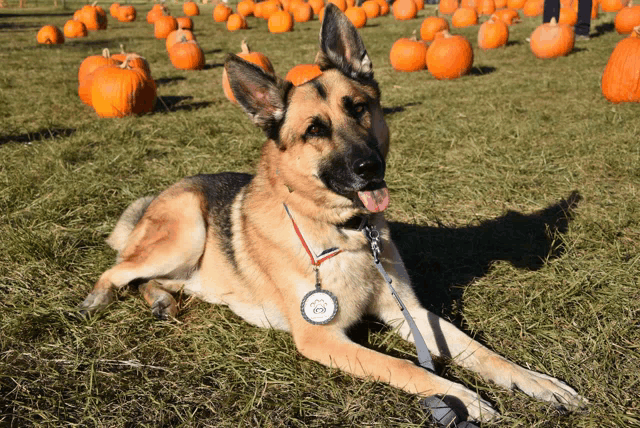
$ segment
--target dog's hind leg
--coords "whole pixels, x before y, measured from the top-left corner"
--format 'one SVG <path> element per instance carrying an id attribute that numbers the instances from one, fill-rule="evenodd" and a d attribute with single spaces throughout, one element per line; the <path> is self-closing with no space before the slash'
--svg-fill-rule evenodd
<path id="1" fill-rule="evenodd" d="M 151 280 L 155 278 L 168 279 L 187 279 L 196 268 L 204 250 L 206 235 L 206 226 L 202 210 L 202 195 L 196 192 L 172 188 L 153 201 L 133 230 L 120 254 L 116 265 L 102 274 L 91 292 L 79 307 L 82 313 L 87 314 L 95 312 L 105 307 L 115 300 L 115 291 L 135 280 Z"/>
<path id="2" fill-rule="evenodd" d="M 154 317 L 161 320 L 167 320 L 176 316 L 178 311 L 176 301 L 170 293 L 162 289 L 160 284 L 156 280 L 151 280 L 140 285 L 139 290 L 147 303 L 150 305 Z"/>

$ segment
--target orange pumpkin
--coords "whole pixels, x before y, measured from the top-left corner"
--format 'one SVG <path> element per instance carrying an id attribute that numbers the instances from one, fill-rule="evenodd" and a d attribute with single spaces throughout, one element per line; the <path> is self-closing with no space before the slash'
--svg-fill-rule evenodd
<path id="1" fill-rule="evenodd" d="M 282 33 L 292 31 L 294 26 L 294 21 L 292 15 L 288 12 L 283 10 L 279 10 L 271 14 L 271 15 L 268 19 L 268 28 L 269 32 L 274 33 Z"/>
<path id="2" fill-rule="evenodd" d="M 128 60 L 128 64 L 131 68 L 135 68 L 140 70 L 146 74 L 151 78 L 151 73 L 150 66 L 148 62 L 145 58 L 141 56 L 136 53 L 126 53 L 122 44 L 120 45 L 121 53 L 112 55 L 111 58 L 119 63 L 124 62 L 125 58 Z"/>
<path id="3" fill-rule="evenodd" d="M 176 17 L 177 24 L 179 29 L 183 29 L 193 31 L 194 26 L 193 21 L 190 17 L 184 16 L 182 17 Z"/>
<path id="4" fill-rule="evenodd" d="M 68 20 L 65 24 L 63 28 L 63 33 L 66 38 L 73 38 L 86 37 L 88 33 L 86 26 L 82 22 L 74 20 Z"/>
<path id="5" fill-rule="evenodd" d="M 61 30 L 55 26 L 51 25 L 44 25 L 38 32 L 36 38 L 38 43 L 43 44 L 60 44 L 64 43 L 64 36 Z"/>
<path id="6" fill-rule="evenodd" d="M 449 15 L 454 13 L 457 8 L 458 10 L 459 4 L 458 0 L 440 0 L 440 2 L 438 6 L 438 9 L 440 14 Z"/>
<path id="7" fill-rule="evenodd" d="M 443 30 L 449 30 L 449 26 L 447 21 L 443 18 L 434 16 L 428 16 L 422 23 L 420 29 L 420 33 L 421 39 L 428 42 L 432 41 L 436 33 Z"/>
<path id="8" fill-rule="evenodd" d="M 424 0 L 414 0 L 415 3 L 418 10 L 423 10 L 424 8 Z"/>
<path id="9" fill-rule="evenodd" d="M 390 11 L 390 7 L 386 0 L 375 0 L 378 4 L 380 7 L 380 16 L 384 16 L 388 14 Z"/>
<path id="10" fill-rule="evenodd" d="M 247 43 L 243 39 L 241 46 L 241 52 L 237 54 L 240 58 L 257 65 L 270 74 L 275 75 L 275 72 L 269 59 L 263 54 L 259 52 L 255 52 L 251 51 Z M 231 90 L 229 81 L 226 73 L 226 69 L 223 69 L 222 76 L 222 85 L 225 96 L 233 103 L 237 103 L 237 102 Z"/>
<path id="11" fill-rule="evenodd" d="M 538 26 L 530 36 L 530 47 L 535 56 L 541 59 L 548 59 L 567 55 L 572 51 L 574 44 L 574 35 L 573 28 L 567 25 L 557 23 L 554 17 L 550 22 Z"/>
<path id="12" fill-rule="evenodd" d="M 393 69 L 397 71 L 412 72 L 425 69 L 427 64 L 427 46 L 425 42 L 416 40 L 415 36 L 412 38 L 403 38 L 396 40 L 392 46 L 390 53 L 390 61 Z"/>
<path id="13" fill-rule="evenodd" d="M 169 34 L 173 31 L 178 30 L 178 25 L 177 21 L 174 17 L 167 15 L 160 17 L 154 22 L 154 37 L 157 39 L 166 39 Z"/>
<path id="14" fill-rule="evenodd" d="M 393 4 L 392 9 L 394 18 L 397 20 L 407 20 L 414 19 L 417 15 L 418 10 L 416 4 L 414 0 L 396 0 Z"/>
<path id="15" fill-rule="evenodd" d="M 361 28 L 365 26 L 367 21 L 367 16 L 365 12 L 361 7 L 354 6 L 348 8 L 345 12 L 346 16 L 356 28 Z"/>
<path id="16" fill-rule="evenodd" d="M 629 37 L 622 40 L 616 45 L 606 65 L 602 78 L 602 91 L 604 96 L 610 101 L 615 103 L 626 102 L 640 102 L 640 25 L 634 28 Z"/>
<path id="17" fill-rule="evenodd" d="M 290 69 L 286 75 L 284 80 L 290 81 L 293 85 L 298 86 L 303 84 L 309 81 L 322 74 L 321 69 L 315 64 L 299 64 Z"/>
<path id="18" fill-rule="evenodd" d="M 131 22 L 135 21 L 137 14 L 135 7 L 131 5 L 124 5 L 119 7 L 117 19 L 121 22 Z"/>
<path id="19" fill-rule="evenodd" d="M 296 22 L 307 22 L 312 19 L 314 14 L 313 9 L 311 5 L 307 3 L 299 3 L 294 7 L 293 12 L 293 17 Z"/>
<path id="20" fill-rule="evenodd" d="M 158 18 L 169 14 L 169 11 L 164 5 L 157 3 L 152 8 L 147 14 L 146 19 L 148 23 L 155 23 L 155 22 Z"/>
<path id="21" fill-rule="evenodd" d="M 314 15 L 318 15 L 320 11 L 325 5 L 325 4 L 324 0 L 309 0 L 308 3 L 312 8 L 314 13 Z"/>
<path id="22" fill-rule="evenodd" d="M 368 0 L 364 2 L 363 3 L 361 7 L 365 13 L 367 17 L 367 19 L 372 19 L 377 17 L 380 16 L 380 5 L 374 0 Z"/>
<path id="23" fill-rule="evenodd" d="M 577 22 L 577 14 L 573 9 L 569 8 L 561 8 L 560 10 L 558 22 L 560 24 L 565 24 L 570 26 L 574 26 Z"/>
<path id="24" fill-rule="evenodd" d="M 462 28 L 478 24 L 478 17 L 477 13 L 474 9 L 466 7 L 461 7 L 455 11 L 452 17 L 452 25 L 458 28 Z"/>
<path id="25" fill-rule="evenodd" d="M 470 43 L 464 36 L 458 35 L 452 35 L 446 30 L 439 33 L 430 46 L 427 52 L 427 67 L 430 73 L 437 79 L 454 79 L 466 74 L 471 70 L 473 62 L 473 51 Z"/>
<path id="26" fill-rule="evenodd" d="M 109 12 L 112 17 L 117 19 L 118 17 L 118 9 L 120 6 L 120 4 L 118 3 L 114 3 L 110 6 L 109 11 Z"/>
<path id="27" fill-rule="evenodd" d="M 478 9 L 478 1 L 480 0 L 461 0 L 459 8 L 470 8 L 476 10 L 477 13 Z"/>
<path id="28" fill-rule="evenodd" d="M 495 12 L 496 8 L 494 0 L 479 0 L 477 10 L 478 14 L 483 15 L 491 15 Z"/>
<path id="29" fill-rule="evenodd" d="M 78 94 L 83 103 L 91 106 L 91 88 L 93 80 L 93 72 L 101 67 L 108 66 L 118 65 L 122 62 L 111 57 L 108 49 L 103 49 L 102 55 L 93 55 L 84 59 L 79 68 L 78 73 L 78 80 L 79 84 L 78 89 Z"/>
<path id="30" fill-rule="evenodd" d="M 544 0 L 527 0 L 523 8 L 523 15 L 530 17 L 534 17 L 542 15 L 544 10 Z"/>
<path id="31" fill-rule="evenodd" d="M 504 8 L 507 8 L 507 0 L 495 0 L 495 4 L 496 10 Z"/>
<path id="32" fill-rule="evenodd" d="M 348 6 L 347 1 L 345 0 L 328 0 L 328 3 L 332 3 L 338 7 L 342 12 L 345 12 Z"/>
<path id="33" fill-rule="evenodd" d="M 616 15 L 615 19 L 614 24 L 616 31 L 620 34 L 630 34 L 636 26 L 640 25 L 640 6 L 635 6 L 630 2 L 628 6 L 620 10 Z"/>
<path id="34" fill-rule="evenodd" d="M 200 47 L 195 40 L 190 40 L 182 39 L 172 46 L 169 52 L 169 58 L 174 67 L 183 70 L 200 70 L 204 68 L 205 62 L 204 52 Z"/>
<path id="35" fill-rule="evenodd" d="M 223 3 L 218 3 L 215 7 L 213 11 L 213 18 L 215 22 L 226 22 L 230 15 L 233 13 L 232 9 L 225 4 Z"/>
<path id="36" fill-rule="evenodd" d="M 94 72 L 93 84 L 91 88 L 91 100 L 93 108 L 100 117 L 119 117 L 150 112 L 153 108 L 156 98 L 156 86 L 154 81 L 141 70 L 130 67 L 127 58 L 121 65 L 101 67 Z"/>
<path id="37" fill-rule="evenodd" d="M 272 0 L 268 0 L 264 2 L 261 8 L 261 17 L 264 19 L 268 20 L 272 14 L 281 10 L 282 10 L 282 6 L 280 2 L 278 1 Z"/>
<path id="38" fill-rule="evenodd" d="M 172 32 L 167 36 L 166 41 L 166 48 L 168 52 L 173 45 L 184 40 L 188 41 L 192 40 L 196 40 L 195 36 L 190 30 L 180 27 L 179 29 Z"/>
<path id="39" fill-rule="evenodd" d="M 500 18 L 508 27 L 518 22 L 520 22 L 520 18 L 519 14 L 516 10 L 512 9 L 499 9 L 494 14 Z"/>
<path id="40" fill-rule="evenodd" d="M 507 3 L 507 7 L 510 9 L 521 9 L 523 8 L 525 3 L 528 0 L 508 0 Z"/>
<path id="41" fill-rule="evenodd" d="M 603 11 L 606 12 L 617 12 L 624 8 L 628 2 L 628 0 L 601 0 L 600 5 Z"/>
<path id="42" fill-rule="evenodd" d="M 242 29 L 246 29 L 248 26 L 246 21 L 241 14 L 233 14 L 229 16 L 226 22 L 227 30 L 233 32 Z"/>
<path id="43" fill-rule="evenodd" d="M 87 29 L 91 31 L 98 30 L 103 30 L 107 28 L 107 20 L 106 13 L 99 6 L 95 6 L 95 2 L 93 5 L 86 5 L 81 8 L 77 19 L 84 23 Z"/>
<path id="44" fill-rule="evenodd" d="M 200 14 L 198 5 L 194 2 L 192 1 L 188 1 L 183 4 L 183 11 L 186 16 L 196 16 Z"/>
<path id="45" fill-rule="evenodd" d="M 506 45 L 508 40 L 509 32 L 507 25 L 502 20 L 493 14 L 489 20 L 485 22 L 480 26 L 478 34 L 478 46 L 482 49 L 492 49 Z"/>
<path id="46" fill-rule="evenodd" d="M 254 14 L 255 4 L 252 0 L 241 0 L 237 5 L 236 9 L 238 14 L 239 14 L 245 17 L 250 16 Z"/>

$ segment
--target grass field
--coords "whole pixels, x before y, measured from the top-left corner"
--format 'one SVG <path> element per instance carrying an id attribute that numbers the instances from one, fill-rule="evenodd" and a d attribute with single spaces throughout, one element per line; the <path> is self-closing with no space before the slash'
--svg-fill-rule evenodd
<path id="1" fill-rule="evenodd" d="M 182 297 L 177 321 L 156 322 L 136 290 L 125 290 L 110 310 L 85 322 L 73 317 L 74 309 L 115 257 L 104 241 L 123 209 L 137 197 L 155 193 L 184 176 L 204 172 L 253 171 L 264 138 L 239 109 L 224 98 L 220 83 L 225 54 L 238 51 L 242 38 L 269 57 L 281 76 L 295 64 L 314 60 L 320 23 L 296 24 L 294 33 L 269 35 L 265 22 L 250 18 L 251 29 L 233 34 L 211 20 L 212 6 L 201 6 L 201 16 L 195 17 L 195 33 L 206 54 L 207 68 L 196 72 L 177 71 L 169 64 L 163 41 L 156 41 L 144 17 L 152 4 L 137 4 L 139 20 L 129 25 L 109 19 L 109 29 L 57 46 L 37 46 L 34 35 L 43 24 L 62 26 L 80 4 L 67 3 L 68 10 L 36 8 L 0 10 L 0 370 L 0 426 L 192 427 L 347 426 L 418 427 L 427 423 L 415 397 L 378 383 L 356 379 L 300 357 L 288 333 L 251 327 L 227 309 Z M 536 60 L 525 40 L 540 20 L 531 18 L 511 28 L 509 46 L 493 51 L 476 51 L 473 74 L 453 81 L 436 81 L 426 71 L 406 75 L 392 70 L 387 56 L 394 40 L 417 29 L 421 21 L 397 22 L 389 16 L 373 20 L 361 31 L 381 87 L 392 141 L 387 177 L 392 201 L 388 211 L 394 234 L 425 305 L 464 328 L 489 347 L 519 364 L 561 378 L 590 400 L 588 412 L 562 414 L 521 394 L 502 390 L 445 361 L 438 361 L 441 374 L 479 391 L 502 412 L 502 427 L 639 427 L 640 418 L 640 104 L 612 105 L 600 94 L 600 76 L 615 44 L 623 37 L 612 31 L 612 13 L 592 21 L 593 40 L 577 44 L 573 54 L 556 60 Z M 152 115 L 114 120 L 101 119 L 77 97 L 77 69 L 82 59 L 107 47 L 118 52 L 120 43 L 149 59 L 160 97 Z M 353 331 L 360 342 L 393 355 L 414 358 L 414 348 L 371 321 Z M 476 45 L 477 26 L 460 31 Z M 181 15 L 181 5 L 169 4 L 174 15 Z"/>

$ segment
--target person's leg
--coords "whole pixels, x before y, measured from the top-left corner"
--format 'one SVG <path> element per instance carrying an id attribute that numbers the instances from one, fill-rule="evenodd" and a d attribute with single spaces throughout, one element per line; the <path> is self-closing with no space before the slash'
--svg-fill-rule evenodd
<path id="1" fill-rule="evenodd" d="M 555 18 L 557 22 L 559 18 L 560 4 L 560 0 L 544 0 L 543 23 L 547 23 L 551 21 L 552 18 Z"/>
<path id="2" fill-rule="evenodd" d="M 574 29 L 576 36 L 589 36 L 592 4 L 592 0 L 579 0 L 578 9 L 578 19 Z"/>

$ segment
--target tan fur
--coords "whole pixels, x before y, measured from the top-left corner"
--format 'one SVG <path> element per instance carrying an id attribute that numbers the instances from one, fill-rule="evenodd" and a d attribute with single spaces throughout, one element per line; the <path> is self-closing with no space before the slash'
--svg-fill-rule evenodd
<path id="1" fill-rule="evenodd" d="M 326 88 L 327 96 L 324 100 L 310 82 L 289 93 L 288 107 L 279 132 L 280 141 L 269 140 L 264 144 L 255 177 L 237 193 L 230 205 L 231 239 L 235 264 L 230 262 L 224 227 L 218 217 L 220 212 L 206 196 L 211 189 L 197 179 L 188 178 L 167 189 L 152 201 L 142 198 L 126 210 L 108 241 L 119 252 L 116 265 L 101 276 L 94 289 L 80 307 L 88 312 L 98 310 L 115 300 L 114 291 L 134 280 L 145 279 L 140 291 L 159 317 L 170 317 L 176 314 L 175 300 L 168 294 L 181 290 L 209 302 L 226 305 L 251 324 L 290 331 L 301 354 L 323 364 L 340 368 L 359 377 L 376 379 L 418 395 L 450 395 L 459 399 L 471 419 L 488 420 L 498 416 L 494 409 L 475 392 L 431 373 L 407 360 L 395 358 L 360 346 L 347 338 L 346 330 L 365 315 L 373 315 L 394 326 L 405 339 L 413 341 L 412 335 L 386 285 L 374 266 L 367 240 L 361 232 L 337 226 L 356 215 L 369 214 L 364 208 L 328 189 L 318 177 L 320 167 L 331 157 L 347 153 L 353 141 L 363 141 L 373 134 L 378 151 L 386 158 L 389 148 L 389 132 L 385 123 L 376 88 L 349 78 L 336 69 L 328 69 L 314 82 Z M 422 307 L 412 290 L 408 276 L 382 213 L 370 215 L 370 221 L 381 233 L 383 244 L 382 262 L 396 289 L 415 320 L 432 354 L 450 358 L 455 362 L 506 388 L 517 388 L 534 397 L 561 405 L 578 406 L 585 402 L 575 391 L 558 380 L 524 369 L 494 353 L 453 326 Z M 339 247 L 343 252 L 320 266 L 321 286 L 338 297 L 339 310 L 335 318 L 326 325 L 312 325 L 301 316 L 300 305 L 304 295 L 315 288 L 315 275 L 309 259 L 282 205 L 287 205 L 315 255 L 330 247 Z M 318 116 L 332 125 L 332 138 L 304 141 L 302 137 L 312 118 Z M 356 122 L 347 116 L 341 100 L 346 96 L 367 106 L 366 113 Z"/>

